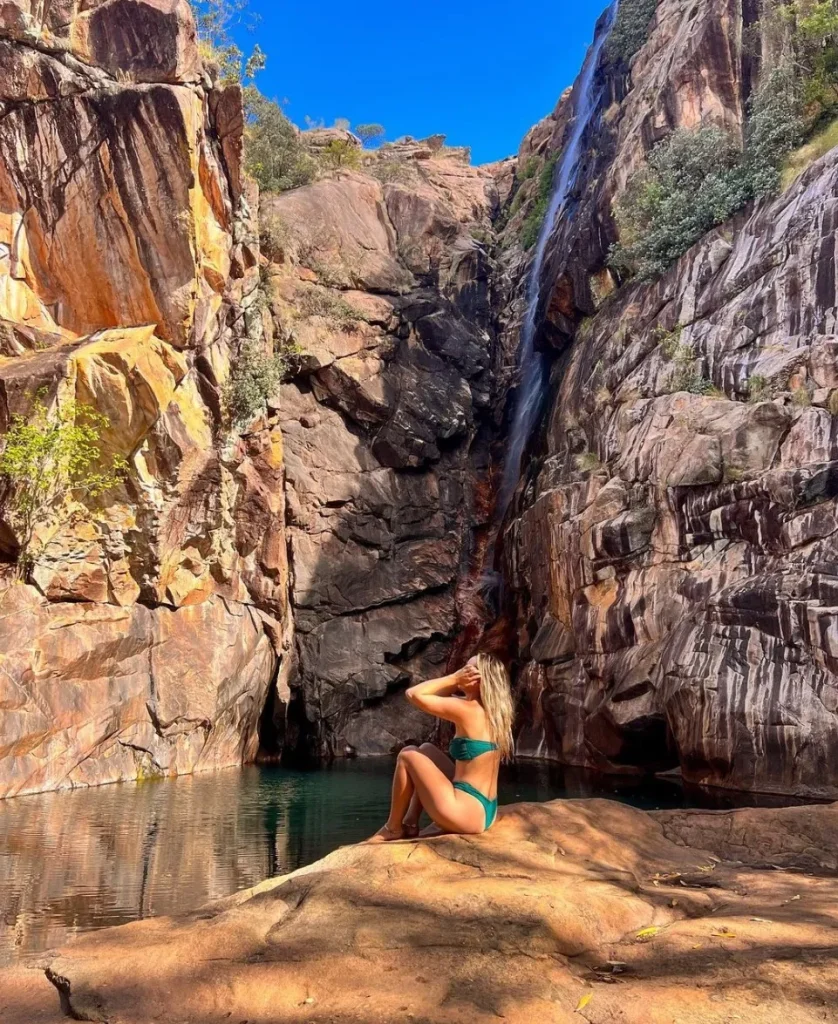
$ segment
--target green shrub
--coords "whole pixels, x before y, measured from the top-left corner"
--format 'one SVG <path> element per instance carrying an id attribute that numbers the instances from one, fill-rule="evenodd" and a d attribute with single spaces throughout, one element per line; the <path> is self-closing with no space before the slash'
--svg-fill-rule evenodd
<path id="1" fill-rule="evenodd" d="M 801 408 L 806 408 L 812 405 L 812 397 L 807 387 L 801 385 L 796 387 L 792 391 L 792 400 L 793 404 Z"/>
<path id="2" fill-rule="evenodd" d="M 748 402 L 756 404 L 769 401 L 774 397 L 772 388 L 767 378 L 761 375 L 754 374 L 749 377 L 747 384 L 748 392 Z"/>
<path id="3" fill-rule="evenodd" d="M 109 420 L 88 406 L 69 403 L 51 414 L 39 396 L 29 420 L 16 415 L 2 441 L 0 453 L 0 477 L 5 478 L 8 488 L 3 514 L 15 531 L 19 545 L 18 570 L 23 578 L 35 559 L 34 541 L 36 529 L 65 514 L 70 501 L 73 497 L 82 503 L 95 499 L 117 486 L 127 468 L 127 463 L 121 455 L 104 456 L 100 444 L 101 435 Z"/>
<path id="4" fill-rule="evenodd" d="M 520 181 L 525 181 L 534 178 L 537 174 L 543 161 L 536 155 L 532 155 L 527 161 L 518 171 L 518 177 Z"/>
<path id="5" fill-rule="evenodd" d="M 265 408 L 268 400 L 276 396 L 289 371 L 292 353 L 285 351 L 267 353 L 257 342 L 248 342 L 243 347 L 239 357 L 233 365 L 228 383 L 224 391 L 225 404 L 233 421 L 240 424 L 246 424 Z"/>
<path id="6" fill-rule="evenodd" d="M 658 0 L 622 0 L 607 43 L 607 54 L 613 62 L 628 62 L 646 42 L 650 23 L 657 9 Z"/>
<path id="7" fill-rule="evenodd" d="M 548 209 L 552 193 L 554 172 L 559 153 L 554 153 L 542 166 L 538 179 L 538 184 L 534 203 L 527 215 L 522 226 L 520 239 L 522 246 L 526 249 L 532 248 L 538 240 L 542 225 Z M 513 200 L 513 209 L 515 204 Z"/>
<path id="8" fill-rule="evenodd" d="M 355 169 L 359 167 L 361 162 L 361 152 L 357 145 L 348 139 L 334 139 L 321 151 L 320 158 L 323 164 L 330 169 Z"/>
<path id="9" fill-rule="evenodd" d="M 703 376 L 696 364 L 696 355 L 692 346 L 681 341 L 682 328 L 679 324 L 674 330 L 668 331 L 661 327 L 657 327 L 653 336 L 660 346 L 666 359 L 673 363 L 674 367 L 667 380 L 667 390 L 671 393 L 685 392 L 698 395 L 717 396 L 722 394 L 709 379 Z"/>
<path id="10" fill-rule="evenodd" d="M 788 156 L 802 141 L 804 129 L 800 83 L 793 65 L 785 60 L 769 73 L 750 102 L 744 153 L 729 134 L 716 125 L 677 130 L 653 149 L 644 168 L 632 177 L 614 209 L 621 242 L 612 248 L 610 264 L 622 274 L 635 274 L 643 280 L 659 276 L 708 231 L 728 218 L 748 202 L 779 191 L 782 179 L 782 167 Z"/>
<path id="11" fill-rule="evenodd" d="M 782 181 L 782 167 L 788 156 L 803 141 L 804 129 L 800 83 L 792 67 L 788 62 L 783 62 L 770 72 L 749 105 L 749 115 L 746 131 L 746 147 L 744 159 L 744 169 L 749 198 L 759 198 L 778 192 Z"/>
<path id="12" fill-rule="evenodd" d="M 245 168 L 256 180 L 263 191 L 276 193 L 308 183 L 316 176 L 317 166 L 301 143 L 297 129 L 285 115 L 277 103 L 266 98 L 254 86 L 245 89 Z"/>
<path id="13" fill-rule="evenodd" d="M 707 126 L 692 130 L 680 129 L 658 144 L 650 153 L 646 167 L 631 178 L 615 209 L 621 242 L 612 249 L 611 264 L 620 271 L 634 273 L 642 279 L 650 279 L 661 274 L 711 228 L 726 219 L 746 201 L 749 195 L 740 153 L 729 134 L 717 126 Z"/>

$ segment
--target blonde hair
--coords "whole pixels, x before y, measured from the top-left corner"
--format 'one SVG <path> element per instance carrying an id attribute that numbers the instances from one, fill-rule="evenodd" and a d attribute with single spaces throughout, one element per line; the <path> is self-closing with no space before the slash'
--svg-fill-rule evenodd
<path id="1" fill-rule="evenodd" d="M 503 662 L 493 654 L 479 654 L 477 658 L 477 667 L 481 677 L 480 698 L 486 714 L 492 739 L 498 746 L 502 759 L 508 759 L 513 751 L 513 729 L 514 708 L 509 674 Z"/>

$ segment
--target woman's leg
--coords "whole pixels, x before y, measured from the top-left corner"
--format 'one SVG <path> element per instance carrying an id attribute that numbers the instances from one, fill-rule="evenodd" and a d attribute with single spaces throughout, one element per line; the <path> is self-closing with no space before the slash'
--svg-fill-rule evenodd
<path id="1" fill-rule="evenodd" d="M 453 780 L 455 769 L 454 762 L 444 752 L 434 745 L 429 743 L 424 743 L 418 748 L 421 753 L 430 759 L 446 776 L 449 780 Z M 418 831 L 418 827 L 423 808 L 422 803 L 415 789 L 413 796 L 402 824 L 406 836 L 414 836 Z"/>
<path id="2" fill-rule="evenodd" d="M 436 824 L 445 831 L 463 834 L 477 834 L 485 830 L 485 811 L 473 797 L 454 789 L 451 779 L 428 756 L 416 749 L 410 750 L 406 749 L 398 757 L 405 766 L 422 806 Z"/>
<path id="3" fill-rule="evenodd" d="M 371 838 L 370 842 L 383 842 L 403 838 L 402 820 L 405 816 L 414 794 L 415 788 L 403 755 L 409 752 L 418 754 L 418 748 L 414 746 L 404 747 L 398 756 L 392 784 L 390 813 L 386 825 Z"/>

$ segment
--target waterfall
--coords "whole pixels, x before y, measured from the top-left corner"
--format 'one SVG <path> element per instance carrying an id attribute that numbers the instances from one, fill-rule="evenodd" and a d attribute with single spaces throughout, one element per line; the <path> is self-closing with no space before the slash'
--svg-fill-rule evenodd
<path id="1" fill-rule="evenodd" d="M 536 322 L 541 296 L 541 275 L 548 244 L 557 222 L 577 181 L 582 140 L 597 111 L 601 97 L 601 90 L 595 90 L 595 80 L 601 54 L 616 16 L 619 0 L 615 0 L 607 12 L 604 26 L 588 53 L 585 63 L 573 89 L 573 127 L 556 169 L 550 203 L 541 228 L 527 286 L 527 309 L 521 332 L 518 357 L 520 381 L 504 470 L 497 501 L 497 523 L 502 523 L 514 495 L 519 479 L 524 451 L 534 429 L 540 410 L 548 370 L 546 357 L 535 350 Z"/>

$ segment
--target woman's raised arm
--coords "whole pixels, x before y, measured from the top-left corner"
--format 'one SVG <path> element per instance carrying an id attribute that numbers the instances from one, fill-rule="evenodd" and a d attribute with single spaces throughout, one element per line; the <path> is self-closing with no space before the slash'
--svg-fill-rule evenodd
<path id="1" fill-rule="evenodd" d="M 459 724 L 466 717 L 468 702 L 453 696 L 458 690 L 462 690 L 479 680 L 479 674 L 474 666 L 468 665 L 455 673 L 441 678 L 421 683 L 408 689 L 406 693 L 407 699 L 422 710 L 436 717 Z"/>

